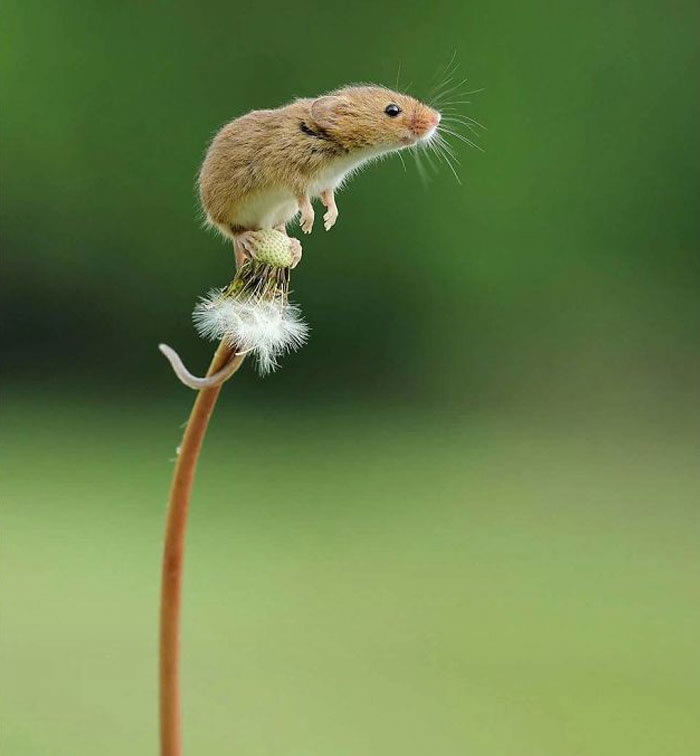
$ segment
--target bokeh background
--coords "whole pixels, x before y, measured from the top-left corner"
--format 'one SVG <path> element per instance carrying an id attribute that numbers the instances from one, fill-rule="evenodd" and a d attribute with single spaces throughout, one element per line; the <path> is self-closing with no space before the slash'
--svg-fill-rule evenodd
<path id="1" fill-rule="evenodd" d="M 679 1 L 351 3 L 6 2 L 2 14 L 3 477 L 1 746 L 7 755 L 156 753 L 156 626 L 162 525 L 172 460 L 193 396 L 175 380 L 155 344 L 172 343 L 195 371 L 204 370 L 213 347 L 196 338 L 189 315 L 198 296 L 231 277 L 231 250 L 201 227 L 193 184 L 206 144 L 218 127 L 239 114 L 356 81 L 395 83 L 425 97 L 455 53 L 467 90 L 484 88 L 461 110 L 489 128 L 477 139 L 483 153 L 456 142 L 461 186 L 444 165 L 424 184 L 411 161 L 387 160 L 359 175 L 339 197 L 340 222 L 328 235 L 317 225 L 294 277 L 295 295 L 314 331 L 309 345 L 263 381 L 248 367 L 225 388 L 205 446 L 191 513 L 186 571 L 184 633 L 185 738 L 187 754 L 528 756 L 694 754 L 700 749 L 700 674 L 698 581 L 700 266 L 698 260 L 698 4 Z"/>

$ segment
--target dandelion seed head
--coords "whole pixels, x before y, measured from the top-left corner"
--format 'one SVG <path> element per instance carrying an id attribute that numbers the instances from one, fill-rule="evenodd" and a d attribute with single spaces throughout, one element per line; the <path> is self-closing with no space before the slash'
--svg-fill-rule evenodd
<path id="1" fill-rule="evenodd" d="M 309 328 L 302 318 L 299 308 L 282 297 L 271 299 L 256 298 L 251 296 L 228 296 L 220 290 L 214 290 L 200 300 L 193 313 L 193 320 L 200 335 L 211 340 L 226 340 L 238 351 L 251 352 L 256 358 L 259 372 L 264 375 L 276 369 L 281 356 L 302 346 L 308 338 Z"/>

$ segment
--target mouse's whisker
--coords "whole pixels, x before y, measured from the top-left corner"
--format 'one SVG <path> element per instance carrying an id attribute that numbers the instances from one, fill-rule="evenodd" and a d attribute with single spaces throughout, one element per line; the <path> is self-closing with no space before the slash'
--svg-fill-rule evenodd
<path id="1" fill-rule="evenodd" d="M 435 149 L 437 154 L 448 166 L 455 178 L 458 184 L 462 183 L 460 179 L 456 169 L 450 159 L 444 146 L 441 144 L 436 143 Z M 456 156 L 454 159 L 457 160 Z"/>
<path id="2" fill-rule="evenodd" d="M 403 167 L 405 174 L 407 171 L 406 164 L 403 156 L 400 151 L 395 152 L 398 156 L 400 160 Z"/>
<path id="3" fill-rule="evenodd" d="M 460 166 L 460 161 L 449 143 L 440 134 L 431 147 L 437 155 L 449 165 L 454 172 L 456 172 L 453 166 L 453 162 Z"/>
<path id="4" fill-rule="evenodd" d="M 460 95 L 465 94 L 458 91 L 469 79 L 465 78 L 456 84 L 452 85 L 445 89 L 437 95 L 434 99 L 434 103 L 437 105 L 447 97 L 459 92 Z"/>
<path id="5" fill-rule="evenodd" d="M 442 110 L 442 120 L 445 121 L 461 119 L 480 127 L 486 131 L 486 127 L 484 124 L 459 110 L 450 109 L 450 110 Z"/>
<path id="6" fill-rule="evenodd" d="M 429 101 L 438 101 L 447 92 L 446 88 L 453 82 L 454 78 L 454 74 L 448 77 L 437 86 L 432 88 L 428 96 Z"/>
<path id="7" fill-rule="evenodd" d="M 411 148 L 411 153 L 413 156 L 416 166 L 418 172 L 422 183 L 425 187 L 429 181 L 429 178 L 425 167 L 421 161 L 418 151 L 414 148 Z"/>
<path id="8" fill-rule="evenodd" d="M 440 136 L 439 146 L 442 150 L 455 160 L 459 162 L 457 155 L 452 145 L 441 135 Z"/>
<path id="9" fill-rule="evenodd" d="M 437 173 L 437 168 L 434 162 L 433 162 L 431 154 L 429 149 L 423 148 L 422 154 L 426 161 L 429 167 L 433 173 Z"/>
<path id="10" fill-rule="evenodd" d="M 444 103 L 447 98 L 452 99 L 464 96 L 464 85 L 467 79 L 456 81 L 456 76 L 453 74 L 443 82 L 439 88 L 432 90 L 431 95 L 431 100 L 436 104 Z"/>
<path id="11" fill-rule="evenodd" d="M 442 79 L 441 83 L 436 83 L 431 87 L 428 99 L 430 99 L 438 92 L 450 83 L 453 79 L 459 66 L 456 60 L 457 52 L 455 49 L 447 65 L 444 69 L 439 69 L 432 77 L 431 83 L 438 82 Z"/>
<path id="12" fill-rule="evenodd" d="M 482 152 L 484 152 L 483 148 L 477 144 L 470 140 L 462 134 L 444 127 L 440 127 L 441 131 L 452 136 L 469 145 Z"/>
<path id="13" fill-rule="evenodd" d="M 452 76 L 458 67 L 457 56 L 457 50 L 455 49 L 452 54 L 448 63 L 444 69 L 437 71 L 432 80 L 435 81 L 438 77 L 443 76 Z"/>
<path id="14" fill-rule="evenodd" d="M 472 104 L 472 100 L 468 99 L 471 95 L 480 93 L 485 91 L 485 87 L 468 91 L 457 91 L 445 93 L 444 96 L 448 96 L 452 99 L 447 100 L 439 99 L 434 101 L 434 104 L 441 109 L 451 106 L 468 104 Z"/>
<path id="15" fill-rule="evenodd" d="M 442 118 L 443 123 L 451 127 L 455 127 L 459 125 L 463 126 L 470 130 L 474 135 L 479 136 L 482 132 L 479 130 L 486 130 L 486 127 L 477 122 L 473 123 L 469 120 L 464 119 L 460 117 L 453 116 L 449 117 Z"/>
<path id="16" fill-rule="evenodd" d="M 486 126 L 480 122 L 473 118 L 467 115 L 462 113 L 457 114 L 451 113 L 453 114 L 448 113 L 448 114 L 444 116 L 443 121 L 449 122 L 450 121 L 455 121 L 468 123 L 478 127 L 484 130 L 488 130 Z"/>
<path id="17" fill-rule="evenodd" d="M 425 160 L 433 174 L 437 174 L 438 168 L 435 163 L 433 159 L 430 141 L 416 145 L 416 150 L 420 152 L 421 157 L 425 158 Z"/>
<path id="18" fill-rule="evenodd" d="M 471 96 L 471 95 L 480 93 L 486 90 L 482 87 L 477 89 L 466 91 L 447 93 L 445 94 L 451 94 L 452 97 L 458 97 L 462 98 Z M 446 102 L 442 104 L 453 104 L 449 102 Z"/>
<path id="19" fill-rule="evenodd" d="M 444 103 L 440 106 L 440 113 L 460 112 L 462 111 L 457 109 L 457 106 L 473 104 L 471 100 L 462 100 L 460 101 L 455 101 Z"/>
<path id="20" fill-rule="evenodd" d="M 442 136 L 439 141 L 436 141 L 436 148 L 443 152 L 447 154 L 454 160 L 459 164 L 461 162 L 451 146 Z"/>
<path id="21" fill-rule="evenodd" d="M 446 97 L 449 93 L 453 92 L 461 87 L 467 82 L 468 78 L 466 77 L 455 83 L 453 81 L 455 75 L 451 75 L 438 95 L 439 98 Z"/>
<path id="22" fill-rule="evenodd" d="M 467 123 L 461 122 L 457 122 L 447 121 L 446 125 L 451 128 L 457 128 L 460 126 L 467 128 L 470 132 L 476 138 L 481 136 L 482 132 L 472 125 Z"/>

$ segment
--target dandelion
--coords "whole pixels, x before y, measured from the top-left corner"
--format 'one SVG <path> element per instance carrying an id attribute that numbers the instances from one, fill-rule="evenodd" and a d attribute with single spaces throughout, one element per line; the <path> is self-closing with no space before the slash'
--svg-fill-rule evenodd
<path id="1" fill-rule="evenodd" d="M 298 260 L 300 249 L 299 242 L 276 230 L 268 229 L 248 234 L 251 255 L 238 270 L 229 286 L 213 290 L 200 299 L 193 312 L 193 321 L 200 335 L 208 339 L 218 341 L 233 352 L 232 361 L 237 356 L 250 354 L 256 358 L 259 373 L 264 376 L 278 367 L 280 357 L 301 347 L 308 338 L 309 328 L 302 318 L 300 308 L 289 301 L 289 293 L 291 269 Z M 159 348 L 167 357 L 180 380 L 192 388 L 204 388 L 226 380 L 232 373 L 227 372 L 230 364 L 206 378 L 198 378 L 189 373 L 175 351 L 162 343 Z"/>
<path id="2" fill-rule="evenodd" d="M 299 307 L 289 302 L 290 267 L 293 263 L 293 247 L 287 237 L 276 231 L 256 232 L 259 239 L 254 258 L 250 258 L 239 270 L 229 287 L 212 291 L 200 300 L 193 313 L 193 320 L 200 335 L 211 340 L 224 341 L 241 352 L 252 353 L 256 358 L 260 374 L 264 375 L 277 368 L 280 356 L 302 346 L 308 337 L 308 325 L 302 320 Z"/>

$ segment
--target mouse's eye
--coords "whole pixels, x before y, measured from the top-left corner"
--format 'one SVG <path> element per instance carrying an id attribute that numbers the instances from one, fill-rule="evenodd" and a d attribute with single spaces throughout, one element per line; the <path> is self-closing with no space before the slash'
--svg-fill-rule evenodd
<path id="1" fill-rule="evenodd" d="M 388 116 L 392 118 L 398 116 L 402 112 L 400 107 L 397 105 L 392 103 L 387 106 L 384 111 Z"/>

